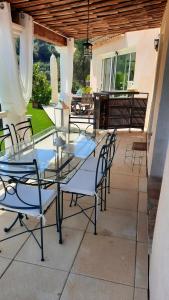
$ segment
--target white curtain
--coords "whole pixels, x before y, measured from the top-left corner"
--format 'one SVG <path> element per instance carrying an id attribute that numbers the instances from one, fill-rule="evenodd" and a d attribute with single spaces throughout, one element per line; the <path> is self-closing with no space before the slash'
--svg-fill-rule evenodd
<path id="1" fill-rule="evenodd" d="M 20 36 L 20 62 L 19 60 L 20 76 L 21 80 L 23 97 L 26 103 L 28 103 L 32 95 L 32 87 L 33 67 L 33 22 L 32 17 L 26 14 L 21 13 L 20 16 L 20 23 L 24 28 Z"/>
<path id="2" fill-rule="evenodd" d="M 61 85 L 61 89 L 60 98 L 65 101 L 67 105 L 69 105 L 70 108 L 72 98 L 72 94 L 71 92 L 72 88 L 73 72 L 73 66 L 74 46 L 74 39 L 72 38 L 68 39 L 67 40 L 67 47 L 56 47 L 56 50 L 60 52 L 60 67 Z"/>
<path id="3" fill-rule="evenodd" d="M 50 58 L 50 78 L 51 82 L 52 94 L 51 99 L 53 103 L 57 103 L 58 97 L 58 71 L 57 62 L 56 58 L 54 54 L 52 54 Z"/>
<path id="4" fill-rule="evenodd" d="M 32 84 L 29 82 L 30 78 L 30 72 L 32 74 L 32 70 L 30 56 L 26 55 L 26 47 L 32 46 L 31 42 L 28 46 L 28 43 L 32 38 L 21 37 L 21 49 L 20 68 L 21 72 L 19 72 L 19 68 L 17 58 L 15 46 L 15 42 L 12 31 L 12 23 L 10 5 L 5 2 L 1 2 L 0 9 L 0 102 L 2 105 L 2 109 L 13 113 L 19 116 L 24 116 L 26 109 L 26 105 L 25 101 L 28 102 L 31 96 Z M 22 34 L 28 35 L 29 30 L 25 29 Z M 26 60 L 21 62 L 21 58 Z M 25 64 L 31 65 L 29 66 L 25 67 Z M 29 19 L 30 23 L 33 21 Z M 28 25 L 27 21 L 24 23 Z M 27 54 L 29 51 L 27 48 Z"/>

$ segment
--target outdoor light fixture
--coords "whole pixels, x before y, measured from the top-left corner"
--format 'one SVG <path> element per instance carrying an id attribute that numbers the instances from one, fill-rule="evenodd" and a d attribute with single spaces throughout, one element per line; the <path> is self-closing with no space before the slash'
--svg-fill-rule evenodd
<path id="1" fill-rule="evenodd" d="M 158 35 L 158 37 L 154 39 L 154 48 L 157 52 L 158 51 L 160 38 L 160 35 Z"/>
<path id="2" fill-rule="evenodd" d="M 92 58 L 92 45 L 89 41 L 89 0 L 88 1 L 88 13 L 87 28 L 87 37 L 86 42 L 83 43 L 84 51 L 84 56 L 87 57 Z"/>

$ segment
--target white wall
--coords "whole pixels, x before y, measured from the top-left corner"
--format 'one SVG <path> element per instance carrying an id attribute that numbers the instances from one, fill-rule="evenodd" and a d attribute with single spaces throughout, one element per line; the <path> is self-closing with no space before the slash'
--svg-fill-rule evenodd
<path id="1" fill-rule="evenodd" d="M 169 83 L 169 30 L 169 3 L 168 1 L 161 26 L 159 51 L 156 76 L 152 110 L 150 123 L 151 127 L 150 130 L 152 133 L 149 150 L 148 157 L 148 167 L 150 175 L 153 176 L 162 177 L 168 142 L 169 136 Z"/>
<path id="2" fill-rule="evenodd" d="M 166 160 L 160 196 L 155 228 L 153 242 L 151 259 L 150 264 L 150 300 L 169 300 L 169 147 L 168 147 Z"/>
<path id="3" fill-rule="evenodd" d="M 131 32 L 127 33 L 118 37 L 111 39 L 111 41 L 97 44 L 96 45 L 93 50 L 93 56 L 91 66 L 91 86 L 94 92 L 95 92 L 101 89 L 101 77 L 102 59 L 109 57 L 115 54 L 115 51 L 122 52 L 136 52 L 136 60 L 134 80 L 134 88 L 138 89 L 141 92 L 146 92 L 150 93 L 149 98 L 147 110 L 147 114 L 145 128 L 147 129 L 148 125 L 150 109 L 151 105 L 154 83 L 156 66 L 157 58 L 157 53 L 154 48 L 154 39 L 158 37 L 159 32 L 159 28 L 155 28 L 157 29 L 153 29 Z"/>

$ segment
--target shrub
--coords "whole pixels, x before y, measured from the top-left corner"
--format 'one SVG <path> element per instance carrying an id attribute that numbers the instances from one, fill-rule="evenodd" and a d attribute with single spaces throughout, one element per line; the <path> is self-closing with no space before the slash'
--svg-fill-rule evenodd
<path id="1" fill-rule="evenodd" d="M 40 70 L 40 65 L 39 63 L 35 63 L 33 69 L 33 82 L 32 97 L 32 101 L 36 103 L 41 104 L 48 105 L 50 101 L 51 97 L 51 88 L 46 76 L 45 72 L 41 71 Z"/>

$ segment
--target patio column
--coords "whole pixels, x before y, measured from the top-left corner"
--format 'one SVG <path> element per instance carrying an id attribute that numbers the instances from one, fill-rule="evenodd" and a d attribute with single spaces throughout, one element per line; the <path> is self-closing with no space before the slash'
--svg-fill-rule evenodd
<path id="1" fill-rule="evenodd" d="M 56 50 L 59 51 L 60 55 L 60 86 L 61 84 L 60 91 L 60 97 L 69 107 L 70 109 L 72 97 L 71 90 L 72 90 L 73 70 L 73 65 L 74 45 L 74 40 L 73 38 L 69 38 L 68 40 L 67 38 L 67 46 L 65 47 L 56 47 Z"/>

